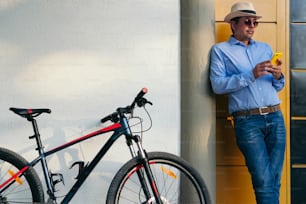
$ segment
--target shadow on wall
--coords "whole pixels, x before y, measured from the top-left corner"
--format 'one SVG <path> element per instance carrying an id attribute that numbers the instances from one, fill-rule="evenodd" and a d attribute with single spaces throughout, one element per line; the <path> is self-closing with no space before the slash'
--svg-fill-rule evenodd
<path id="1" fill-rule="evenodd" d="M 210 80 L 210 59 L 211 49 L 208 54 L 207 59 L 206 61 L 208 62 L 204 68 L 201 74 L 201 76 L 198 84 L 199 90 L 200 90 L 202 95 L 207 96 L 215 97 L 214 96 L 214 94 Z"/>

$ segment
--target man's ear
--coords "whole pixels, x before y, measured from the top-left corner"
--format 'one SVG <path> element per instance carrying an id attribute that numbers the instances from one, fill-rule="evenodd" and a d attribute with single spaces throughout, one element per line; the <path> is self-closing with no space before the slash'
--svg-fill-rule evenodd
<path id="1" fill-rule="evenodd" d="M 236 22 L 234 21 L 230 21 L 230 27 L 233 34 L 234 34 L 235 29 L 236 25 L 235 26 Z"/>

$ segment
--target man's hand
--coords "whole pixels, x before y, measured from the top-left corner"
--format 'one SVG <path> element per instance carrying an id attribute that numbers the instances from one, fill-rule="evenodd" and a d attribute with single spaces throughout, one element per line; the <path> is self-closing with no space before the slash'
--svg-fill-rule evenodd
<path id="1" fill-rule="evenodd" d="M 277 66 L 273 66 L 270 61 L 265 61 L 258 64 L 257 64 L 253 70 L 253 72 L 255 79 L 256 79 L 264 75 L 270 74 L 271 73 L 275 79 L 280 79 L 281 77 L 282 72 L 281 71 L 281 67 L 282 61 L 280 60 L 278 60 L 278 62 Z"/>
<path id="2" fill-rule="evenodd" d="M 282 62 L 282 61 L 278 59 L 277 62 L 277 66 L 272 66 L 272 70 L 268 72 L 271 72 L 274 78 L 278 80 L 281 78 L 282 74 L 281 68 Z"/>

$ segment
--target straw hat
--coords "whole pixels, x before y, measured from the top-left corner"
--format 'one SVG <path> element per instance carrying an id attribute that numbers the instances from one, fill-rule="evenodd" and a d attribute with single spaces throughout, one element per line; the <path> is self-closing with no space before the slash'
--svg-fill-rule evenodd
<path id="1" fill-rule="evenodd" d="M 231 8 L 231 12 L 227 15 L 225 16 L 224 21 L 229 23 L 233 18 L 247 16 L 256 17 L 258 19 L 262 17 L 257 15 L 256 14 L 256 10 L 254 8 L 253 4 L 249 2 L 236 2 Z"/>

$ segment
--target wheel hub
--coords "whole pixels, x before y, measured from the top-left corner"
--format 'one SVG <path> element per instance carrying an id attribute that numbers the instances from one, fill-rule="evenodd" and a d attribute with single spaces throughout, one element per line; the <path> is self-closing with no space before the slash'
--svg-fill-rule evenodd
<path id="1" fill-rule="evenodd" d="M 156 201 L 154 197 L 152 197 L 145 203 L 148 204 L 156 204 Z M 163 204 L 170 204 L 170 203 L 165 197 L 161 196 L 161 201 L 162 199 Z"/>

